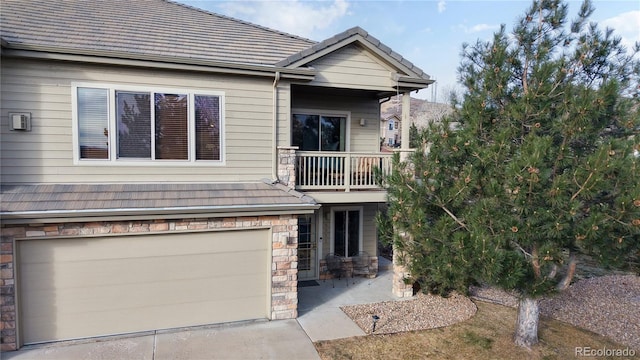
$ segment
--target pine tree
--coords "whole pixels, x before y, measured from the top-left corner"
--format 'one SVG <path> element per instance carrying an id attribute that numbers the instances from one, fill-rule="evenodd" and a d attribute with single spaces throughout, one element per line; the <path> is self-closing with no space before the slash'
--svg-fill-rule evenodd
<path id="1" fill-rule="evenodd" d="M 520 346 L 537 344 L 538 298 L 567 288 L 573 278 L 579 254 L 588 254 L 605 266 L 622 267 L 638 262 L 640 247 L 640 149 L 639 60 L 640 43 L 628 52 L 609 28 L 603 31 L 587 20 L 594 10 L 588 0 L 583 3 L 576 20 L 567 28 L 567 5 L 558 0 L 536 0 L 517 22 L 510 36 L 503 26 L 490 41 L 463 46 L 459 75 L 466 91 L 454 114 L 440 124 L 435 124 L 421 134 L 422 146 L 403 163 L 396 159 L 393 173 L 384 180 L 388 184 L 389 204 L 387 214 L 379 216 L 379 225 L 388 235 L 393 227 L 392 241 L 397 252 L 409 255 L 405 260 L 413 278 L 424 291 L 442 294 L 455 290 L 466 293 L 470 284 L 485 283 L 516 291 L 521 296 L 514 340 Z M 449 125 L 456 121 L 455 130 Z"/>

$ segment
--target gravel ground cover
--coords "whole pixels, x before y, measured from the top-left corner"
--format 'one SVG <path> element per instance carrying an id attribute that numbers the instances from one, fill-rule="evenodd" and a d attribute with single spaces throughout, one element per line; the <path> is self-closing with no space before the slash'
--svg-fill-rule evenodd
<path id="1" fill-rule="evenodd" d="M 447 298 L 424 294 L 417 294 L 413 299 L 401 301 L 391 301 L 376 303 L 345 306 L 341 308 L 365 333 L 371 334 L 373 329 L 373 316 L 377 315 L 379 319 L 376 323 L 375 334 L 385 334 L 442 327 L 447 326 L 469 319 L 476 313 L 477 309 L 475 305 L 469 298 L 459 294 L 453 294 Z"/>
<path id="2" fill-rule="evenodd" d="M 541 315 L 557 319 L 575 326 L 606 336 L 619 343 L 640 350 L 640 276 L 630 275 L 611 275 L 580 280 L 572 285 L 567 290 L 540 302 Z M 468 319 L 474 315 L 477 309 L 474 303 L 467 297 L 457 294 L 444 298 L 431 295 L 419 294 L 410 300 L 346 306 L 341 309 L 367 334 L 372 334 L 373 314 L 381 318 L 377 321 L 375 334 L 385 334 L 406 331 L 421 330 L 448 326 Z M 471 298 L 500 304 L 512 307 L 517 307 L 517 296 L 495 288 L 483 287 L 471 287 L 470 292 Z"/>

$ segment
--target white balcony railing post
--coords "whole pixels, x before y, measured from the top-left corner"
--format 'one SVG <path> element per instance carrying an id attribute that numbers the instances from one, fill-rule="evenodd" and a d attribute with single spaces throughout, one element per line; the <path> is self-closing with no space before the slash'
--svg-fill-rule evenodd
<path id="1" fill-rule="evenodd" d="M 344 183 L 345 187 L 345 192 L 350 192 L 351 190 L 351 173 L 352 175 L 351 166 L 351 153 L 346 153 L 345 164 L 345 170 L 343 174 Z"/>

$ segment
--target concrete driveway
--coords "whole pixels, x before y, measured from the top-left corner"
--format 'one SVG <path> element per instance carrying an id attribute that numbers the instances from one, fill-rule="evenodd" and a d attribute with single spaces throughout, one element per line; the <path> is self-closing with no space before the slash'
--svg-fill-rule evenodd
<path id="1" fill-rule="evenodd" d="M 123 337 L 101 341 L 69 343 L 65 342 L 39 347 L 26 347 L 16 351 L 1 354 L 2 359 L 21 360 L 27 359 L 94 360 L 131 359 L 136 360 L 225 359 L 320 359 L 310 339 L 296 320 L 287 320 L 269 321 L 265 320 L 197 328 L 179 331 L 172 330 L 152 332 L 133 337 Z"/>

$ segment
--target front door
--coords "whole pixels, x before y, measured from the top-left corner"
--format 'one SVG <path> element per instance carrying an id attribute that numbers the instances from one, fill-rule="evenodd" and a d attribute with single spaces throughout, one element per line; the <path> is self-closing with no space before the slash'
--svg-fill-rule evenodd
<path id="1" fill-rule="evenodd" d="M 299 280 L 317 279 L 317 249 L 315 216 L 312 214 L 298 216 L 298 276 Z"/>

